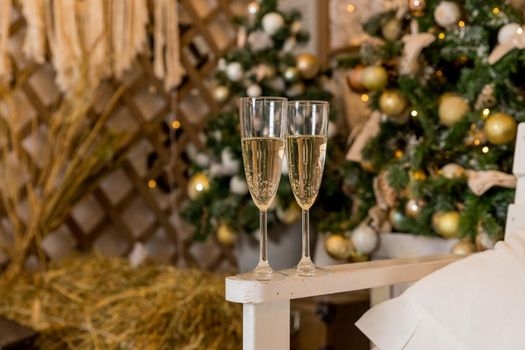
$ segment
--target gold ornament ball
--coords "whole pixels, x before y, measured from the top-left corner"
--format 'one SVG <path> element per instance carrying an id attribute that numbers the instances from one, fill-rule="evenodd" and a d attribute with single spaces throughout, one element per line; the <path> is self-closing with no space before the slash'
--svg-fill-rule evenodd
<path id="1" fill-rule="evenodd" d="M 452 254 L 461 255 L 468 255 L 473 253 L 476 252 L 476 248 L 474 244 L 473 245 L 470 241 L 464 240 L 458 242 L 452 247 L 451 252 Z"/>
<path id="2" fill-rule="evenodd" d="M 348 259 L 351 255 L 354 249 L 350 239 L 342 235 L 338 234 L 329 234 L 325 239 L 324 243 L 325 249 L 330 256 L 335 259 L 342 260 Z"/>
<path id="3" fill-rule="evenodd" d="M 294 82 L 298 80 L 300 76 L 300 74 L 299 70 L 295 67 L 287 67 L 284 72 L 283 75 L 284 79 L 289 82 Z"/>
<path id="4" fill-rule="evenodd" d="M 350 257 L 352 261 L 352 262 L 356 263 L 361 262 L 365 262 L 370 260 L 370 256 L 367 254 L 362 253 L 357 251 L 352 251 Z"/>
<path id="5" fill-rule="evenodd" d="M 210 185 L 208 177 L 203 173 L 198 173 L 196 174 L 190 178 L 187 189 L 190 199 L 195 200 L 198 196 L 200 194 L 209 190 Z"/>
<path id="6" fill-rule="evenodd" d="M 320 64 L 318 59 L 315 55 L 308 53 L 302 53 L 297 57 L 297 61 L 296 65 L 303 78 L 310 79 L 316 76 L 320 68 Z"/>
<path id="7" fill-rule="evenodd" d="M 407 0 L 408 2 L 408 7 L 412 14 L 414 16 L 418 17 L 423 15 L 426 7 L 426 0 Z"/>
<path id="8" fill-rule="evenodd" d="M 225 224 L 221 224 L 218 228 L 216 233 L 218 240 L 224 245 L 228 245 L 226 246 L 232 245 L 236 242 L 237 235 L 235 232 L 229 225 Z"/>
<path id="9" fill-rule="evenodd" d="M 440 172 L 442 176 L 448 179 L 455 179 L 465 177 L 466 173 L 465 174 L 465 169 L 459 165 L 455 163 L 450 163 L 445 165 L 445 166 L 441 168 Z"/>
<path id="10" fill-rule="evenodd" d="M 397 40 L 401 34 L 402 30 L 401 23 L 402 22 L 395 17 L 393 17 L 385 22 L 382 27 L 381 30 L 382 36 L 386 39 L 392 41 Z"/>
<path id="11" fill-rule="evenodd" d="M 467 101 L 462 97 L 458 95 L 450 93 L 445 93 L 440 99 L 438 107 L 438 113 L 441 124 L 449 127 L 453 125 L 457 122 L 463 119 L 466 114 L 470 111 L 470 107 Z"/>
<path id="12" fill-rule="evenodd" d="M 508 114 L 499 112 L 489 116 L 485 122 L 484 128 L 484 132 L 489 142 L 496 145 L 501 145 L 506 144 L 514 140 L 516 136 L 517 124 L 514 118 Z"/>
<path id="13" fill-rule="evenodd" d="M 367 66 L 364 70 L 362 76 L 362 82 L 365 88 L 369 90 L 374 91 L 383 89 L 386 85 L 388 81 L 388 74 L 385 68 L 381 66 L 377 66 Z"/>
<path id="14" fill-rule="evenodd" d="M 230 95 L 230 91 L 228 87 L 226 86 L 221 86 L 216 86 L 213 91 L 213 95 L 215 100 L 220 103 L 222 103 L 226 101 L 229 97 Z"/>
<path id="15" fill-rule="evenodd" d="M 388 218 L 390 223 L 395 230 L 399 232 L 403 230 L 403 225 L 406 219 L 406 217 L 402 211 L 394 208 L 392 208 L 389 212 Z"/>
<path id="16" fill-rule="evenodd" d="M 407 201 L 405 205 L 405 214 L 410 217 L 412 218 L 416 218 L 421 212 L 425 204 L 425 202 L 424 201 L 420 199 L 416 199 L 412 198 Z"/>
<path id="17" fill-rule="evenodd" d="M 438 234 L 448 239 L 454 238 L 458 238 L 459 228 L 459 224 L 460 216 L 459 212 L 455 211 L 445 211 L 447 212 L 436 213 L 436 218 L 432 217 L 432 221 L 434 229 Z"/>
<path id="18" fill-rule="evenodd" d="M 413 170 L 409 172 L 409 176 L 411 180 L 416 181 L 424 181 L 427 177 L 426 173 L 422 170 L 420 169 L 416 169 L 418 170 Z"/>
<path id="19" fill-rule="evenodd" d="M 365 92 L 366 90 L 365 86 L 363 84 L 363 73 L 365 68 L 363 65 L 359 64 L 352 68 L 346 75 L 346 77 L 347 83 L 352 90 L 356 92 Z"/>
<path id="20" fill-rule="evenodd" d="M 362 169 L 368 172 L 374 172 L 374 167 L 373 163 L 369 160 L 364 160 L 360 162 L 360 165 Z"/>
<path id="21" fill-rule="evenodd" d="M 380 110 L 384 113 L 391 117 L 397 117 L 401 115 L 405 110 L 407 106 L 407 100 L 400 91 L 396 89 L 387 90 L 382 93 L 380 97 L 379 102 Z"/>
<path id="22" fill-rule="evenodd" d="M 282 207 L 277 207 L 276 214 L 278 219 L 283 223 L 288 225 L 298 221 L 301 217 L 301 210 L 299 206 L 294 202 L 295 203 L 291 203 L 289 207 L 285 209 L 281 208 Z"/>

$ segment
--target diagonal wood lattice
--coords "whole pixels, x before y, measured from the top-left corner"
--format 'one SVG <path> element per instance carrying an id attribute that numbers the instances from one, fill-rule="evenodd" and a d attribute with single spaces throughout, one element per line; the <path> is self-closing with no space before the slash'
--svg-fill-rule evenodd
<path id="1" fill-rule="evenodd" d="M 219 111 L 219 106 L 212 98 L 213 72 L 218 59 L 234 45 L 235 33 L 230 18 L 245 9 L 246 1 L 206 0 L 179 0 L 179 11 L 181 30 L 182 61 L 185 72 L 182 84 L 175 92 L 165 92 L 161 81 L 154 77 L 149 59 L 142 56 L 122 81 L 127 87 L 106 127 L 133 134 L 124 160 L 120 166 L 100 182 L 97 187 L 73 208 L 62 226 L 56 231 L 48 234 L 41 244 L 48 258 L 57 259 L 75 249 L 93 249 L 109 256 L 123 256 L 138 254 L 145 249 L 153 259 L 183 266 L 196 266 L 207 269 L 222 271 L 235 269 L 235 259 L 231 249 L 221 245 L 214 239 L 204 243 L 192 241 L 191 229 L 178 218 L 177 207 L 185 199 L 187 183 L 186 171 L 187 165 L 182 154 L 188 143 L 203 147 L 199 135 L 208 113 Z M 43 145 L 39 144 L 39 132 L 45 132 L 50 108 L 59 99 L 60 94 L 54 82 L 54 73 L 51 65 L 35 65 L 24 58 L 21 47 L 25 32 L 25 21 L 15 9 L 10 30 L 9 52 L 15 75 L 30 72 L 31 76 L 15 91 L 15 99 L 20 109 L 19 131 L 25 149 L 38 168 L 39 153 Z M 102 98 L 92 106 L 92 113 L 99 113 L 119 84 L 114 81 L 105 81 L 100 88 Z M 164 171 L 169 172 L 175 191 L 170 195 L 162 193 L 151 180 Z M 161 129 L 162 121 L 175 127 L 170 153 L 163 145 L 165 136 Z M 160 160 L 149 170 L 146 159 L 151 150 L 156 150 Z M 8 220 L 4 217 L 0 224 L 7 226 Z"/>

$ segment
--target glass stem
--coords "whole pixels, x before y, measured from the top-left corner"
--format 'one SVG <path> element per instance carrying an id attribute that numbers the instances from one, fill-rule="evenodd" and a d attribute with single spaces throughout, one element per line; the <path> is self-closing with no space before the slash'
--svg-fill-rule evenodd
<path id="1" fill-rule="evenodd" d="M 303 208 L 302 213 L 302 257 L 305 258 L 310 258 L 309 234 L 309 210 L 304 210 Z"/>
<path id="2" fill-rule="evenodd" d="M 259 262 L 266 263 L 267 263 L 268 259 L 267 237 L 267 212 L 265 211 L 260 211 L 260 242 L 259 246 L 260 250 L 260 257 Z"/>

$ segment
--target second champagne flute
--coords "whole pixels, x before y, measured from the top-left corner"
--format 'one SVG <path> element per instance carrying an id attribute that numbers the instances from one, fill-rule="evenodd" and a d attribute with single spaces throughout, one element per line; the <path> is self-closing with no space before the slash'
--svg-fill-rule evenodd
<path id="1" fill-rule="evenodd" d="M 296 268 L 295 274 L 302 276 L 313 276 L 329 272 L 315 267 L 310 257 L 309 234 L 309 210 L 315 201 L 320 187 L 324 168 L 327 142 L 328 114 L 329 105 L 326 101 L 293 101 L 288 104 L 287 130 L 286 141 L 289 178 L 295 198 L 302 210 L 302 257 Z"/>

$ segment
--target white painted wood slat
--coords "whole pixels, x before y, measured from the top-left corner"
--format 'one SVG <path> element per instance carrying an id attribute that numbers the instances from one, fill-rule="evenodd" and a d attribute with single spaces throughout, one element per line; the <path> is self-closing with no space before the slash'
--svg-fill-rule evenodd
<path id="1" fill-rule="evenodd" d="M 461 258 L 461 256 L 448 254 L 442 255 L 410 258 L 392 259 L 323 267 L 331 272 L 325 275 L 310 277 L 304 277 L 288 276 L 283 279 L 268 281 L 248 281 L 233 277 L 226 278 L 226 300 L 241 303 L 260 303 L 273 302 L 336 293 L 364 289 L 400 283 L 415 281 L 436 270 Z"/>

